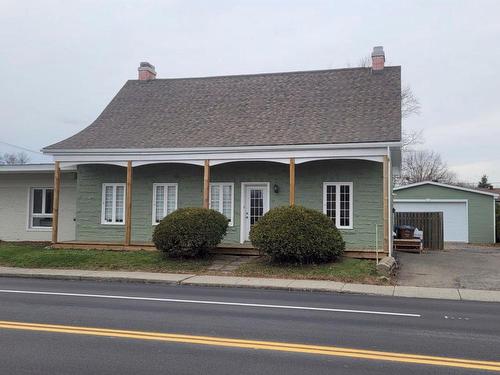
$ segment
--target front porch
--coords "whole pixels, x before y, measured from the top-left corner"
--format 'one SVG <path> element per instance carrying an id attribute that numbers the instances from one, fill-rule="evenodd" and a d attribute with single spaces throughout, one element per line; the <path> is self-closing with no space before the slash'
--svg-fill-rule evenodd
<path id="1" fill-rule="evenodd" d="M 335 184 L 339 196 L 341 185 L 346 187 L 347 201 L 340 206 L 338 197 L 335 215 L 340 215 L 340 208 L 344 210 L 343 228 L 339 228 L 347 244 L 346 255 L 359 258 L 375 258 L 378 251 L 379 257 L 389 254 L 388 238 L 389 208 L 388 186 L 389 182 L 389 161 L 387 157 L 378 160 L 371 158 L 332 158 L 316 160 L 305 159 L 255 160 L 205 161 L 184 163 L 174 161 L 149 163 L 127 162 L 101 164 L 78 163 L 76 226 L 75 240 L 62 242 L 57 239 L 58 211 L 57 201 L 59 194 L 58 171 L 61 165 L 56 162 L 54 205 L 53 248 L 95 248 L 113 250 L 154 250 L 151 238 L 155 225 L 156 206 L 163 204 L 155 195 L 167 190 L 172 192 L 172 208 L 165 202 L 165 212 L 171 209 L 194 206 L 220 208 L 230 221 L 228 232 L 222 244 L 213 251 L 226 254 L 259 254 L 248 242 L 248 234 L 251 224 L 269 209 L 278 206 L 297 204 L 327 212 L 326 184 Z M 107 218 L 106 186 L 124 186 L 120 191 L 112 190 L 115 195 L 123 194 L 123 216 L 112 214 L 112 220 Z M 165 201 L 169 201 L 170 197 L 166 192 Z M 114 210 L 122 203 L 115 203 Z"/>

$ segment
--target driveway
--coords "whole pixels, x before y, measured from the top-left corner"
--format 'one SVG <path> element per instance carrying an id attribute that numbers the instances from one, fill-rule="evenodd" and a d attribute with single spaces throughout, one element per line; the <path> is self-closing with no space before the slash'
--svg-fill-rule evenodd
<path id="1" fill-rule="evenodd" d="M 500 290 L 500 247 L 494 247 L 463 245 L 455 245 L 447 249 L 439 251 L 430 251 L 420 254 L 396 252 L 399 265 L 398 279 L 397 284 L 402 285 L 434 287 L 444 287 L 473 289 Z"/>

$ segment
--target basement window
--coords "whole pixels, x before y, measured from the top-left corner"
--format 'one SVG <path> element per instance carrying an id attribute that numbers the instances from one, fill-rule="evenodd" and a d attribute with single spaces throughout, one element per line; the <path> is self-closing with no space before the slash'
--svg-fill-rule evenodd
<path id="1" fill-rule="evenodd" d="M 325 182 L 323 186 L 323 211 L 335 224 L 338 229 L 353 229 L 353 186 L 352 182 L 341 183 L 329 182 Z"/>
<path id="2" fill-rule="evenodd" d="M 177 209 L 178 193 L 178 187 L 176 183 L 154 183 L 153 186 L 153 196 L 152 213 L 153 225 L 158 224 L 164 217 L 173 212 Z"/>
<path id="3" fill-rule="evenodd" d="M 31 188 L 30 193 L 30 207 L 29 228 L 34 229 L 52 229 L 53 211 L 53 188 L 36 188 Z"/>
<path id="4" fill-rule="evenodd" d="M 102 186 L 102 201 L 101 224 L 110 224 L 123 225 L 125 217 L 125 199 L 126 183 L 104 183 Z"/>
<path id="5" fill-rule="evenodd" d="M 210 186 L 209 196 L 210 208 L 215 210 L 221 213 L 226 216 L 229 221 L 229 226 L 233 226 L 234 202 L 234 183 L 211 183 Z"/>

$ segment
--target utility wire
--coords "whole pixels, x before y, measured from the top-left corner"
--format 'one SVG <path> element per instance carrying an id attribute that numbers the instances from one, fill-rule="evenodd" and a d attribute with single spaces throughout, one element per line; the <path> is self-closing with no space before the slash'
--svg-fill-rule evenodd
<path id="1" fill-rule="evenodd" d="M 39 151 L 32 150 L 21 146 L 16 145 L 6 142 L 0 140 L 0 143 L 19 149 L 29 152 L 35 153 L 43 155 L 43 153 Z"/>

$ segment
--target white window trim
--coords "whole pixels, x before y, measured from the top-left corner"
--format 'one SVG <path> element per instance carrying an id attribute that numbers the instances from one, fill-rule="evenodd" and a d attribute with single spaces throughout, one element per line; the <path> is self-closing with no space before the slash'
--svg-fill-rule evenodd
<path id="1" fill-rule="evenodd" d="M 52 231 L 52 226 L 49 227 L 33 226 L 33 217 L 48 217 L 53 218 L 53 214 L 47 214 L 43 213 L 39 214 L 33 213 L 34 195 L 34 190 L 43 190 L 42 199 L 42 212 L 45 211 L 46 199 L 46 190 L 51 189 L 49 190 L 54 190 L 54 188 L 49 186 L 44 187 L 30 187 L 28 194 L 28 220 L 27 231 Z"/>
<path id="2" fill-rule="evenodd" d="M 209 184 L 209 207 L 212 208 L 211 206 L 212 195 L 211 190 L 212 192 L 212 186 L 219 186 L 219 203 L 221 206 L 217 209 L 213 208 L 214 209 L 221 213 L 223 213 L 222 209 L 223 201 L 223 186 L 231 186 L 231 215 L 230 220 L 228 224 L 230 227 L 234 226 L 234 183 L 230 182 L 214 182 Z"/>
<path id="3" fill-rule="evenodd" d="M 354 199 L 353 188 L 353 182 L 323 182 L 323 213 L 326 214 L 327 212 L 327 186 L 331 186 L 336 185 L 336 216 L 335 220 L 336 220 L 335 224 L 338 229 L 353 229 L 353 203 Z M 350 199 L 349 204 L 349 220 L 350 226 L 340 226 L 340 185 L 348 185 L 350 193 L 349 195 Z"/>
<path id="4" fill-rule="evenodd" d="M 126 208 L 125 210 L 126 202 L 126 193 L 127 195 L 126 187 L 126 183 L 102 183 L 102 191 L 101 214 L 101 224 L 106 225 L 125 225 L 126 217 L 125 218 L 126 212 Z M 124 187 L 124 194 L 123 215 L 123 222 L 116 222 L 116 188 L 120 186 Z M 113 188 L 112 214 L 112 222 L 106 222 L 105 217 L 105 194 L 107 186 L 112 186 Z"/>
<path id="5" fill-rule="evenodd" d="M 153 183 L 153 188 L 152 211 L 152 225 L 156 225 L 160 224 L 156 222 L 156 191 L 158 186 L 163 186 L 165 195 L 164 198 L 164 213 L 167 212 L 167 206 L 168 202 L 167 201 L 168 197 L 166 193 L 167 193 L 168 187 L 171 186 L 175 187 L 175 209 L 173 210 L 177 210 L 178 206 L 178 184 L 176 183 Z"/>

